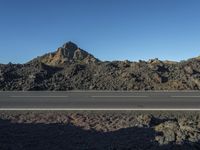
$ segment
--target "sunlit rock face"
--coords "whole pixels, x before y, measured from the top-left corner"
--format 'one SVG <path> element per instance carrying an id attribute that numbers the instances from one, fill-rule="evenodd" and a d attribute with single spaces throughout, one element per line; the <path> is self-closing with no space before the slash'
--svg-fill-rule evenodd
<path id="1" fill-rule="evenodd" d="M 85 64 L 92 63 L 99 61 L 92 55 L 85 51 L 81 49 L 75 44 L 71 42 L 68 42 L 63 45 L 63 46 L 58 48 L 56 52 L 50 53 L 40 57 L 40 61 L 48 65 L 54 65 L 52 66 L 61 65 L 67 63 L 74 62 L 87 63 Z"/>
<path id="2" fill-rule="evenodd" d="M 55 52 L 49 53 L 38 57 L 24 64 L 0 64 L 0 91 L 17 90 L 49 90 L 61 91 L 70 90 L 141 90 L 200 90 L 200 61 L 199 57 L 193 58 L 180 62 L 166 61 L 162 61 L 158 59 L 151 59 L 148 61 L 140 60 L 139 62 L 125 61 L 101 61 L 94 57 L 94 56 L 78 47 L 77 45 L 71 42 L 67 42 L 62 46 L 58 48 Z"/>

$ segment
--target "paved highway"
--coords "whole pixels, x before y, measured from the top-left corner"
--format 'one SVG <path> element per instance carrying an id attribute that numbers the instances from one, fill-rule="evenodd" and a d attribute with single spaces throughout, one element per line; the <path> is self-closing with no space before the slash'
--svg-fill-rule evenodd
<path id="1" fill-rule="evenodd" d="M 122 109 L 145 110 L 154 110 L 170 109 L 174 110 L 178 109 L 182 110 L 193 109 L 200 109 L 200 91 L 181 91 L 183 92 L 177 91 L 166 92 L 161 91 L 129 92 L 117 91 L 119 92 L 111 91 L 78 91 L 56 92 L 42 92 L 36 91 L 34 92 L 0 92 L 0 110 L 45 110 L 74 110 L 79 109 L 79 110 L 108 109 L 118 110 Z"/>

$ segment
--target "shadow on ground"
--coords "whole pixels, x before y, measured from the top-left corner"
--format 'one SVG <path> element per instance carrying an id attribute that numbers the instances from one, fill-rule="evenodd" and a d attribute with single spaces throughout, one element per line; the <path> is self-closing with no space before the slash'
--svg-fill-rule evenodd
<path id="1" fill-rule="evenodd" d="M 126 150 L 153 150 L 157 149 L 161 150 L 174 149 L 186 149 L 200 149 L 199 143 L 187 143 L 183 145 L 169 145 L 159 146 L 154 140 L 157 133 L 152 129 L 150 128 L 137 128 L 139 127 L 121 129 L 113 132 L 100 132 L 93 130 L 85 130 L 75 126 L 71 124 L 36 124 L 12 123 L 8 121 L 4 120 L 0 120 L 0 149 L 3 150 L 65 150 Z"/>

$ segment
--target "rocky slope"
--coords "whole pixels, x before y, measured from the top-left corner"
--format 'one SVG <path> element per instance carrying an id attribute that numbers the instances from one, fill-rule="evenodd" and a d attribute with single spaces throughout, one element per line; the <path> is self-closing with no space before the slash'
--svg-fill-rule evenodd
<path id="1" fill-rule="evenodd" d="M 62 149 L 85 150 L 161 150 L 200 150 L 200 112 L 152 112 L 148 111 L 144 112 L 124 111 L 113 112 L 99 111 L 79 111 L 73 112 L 69 111 L 57 112 L 16 112 L 0 111 L 0 149 L 7 150 L 41 150 L 46 149 L 53 150 Z"/>
<path id="2" fill-rule="evenodd" d="M 58 48 L 56 52 L 50 53 L 43 56 L 37 58 L 36 60 L 38 60 L 40 62 L 50 66 L 60 66 L 64 65 L 68 63 L 77 63 L 81 62 L 87 64 L 99 61 L 95 58 L 95 57 L 83 50 L 79 48 L 78 47 L 77 45 L 71 42 L 67 42 L 69 43 L 65 43 L 62 47 Z"/>
<path id="3" fill-rule="evenodd" d="M 55 52 L 38 57 L 24 64 L 0 64 L 0 90 L 78 90 L 76 89 L 83 90 L 200 90 L 200 61 L 199 57 L 194 58 L 184 61 L 179 62 L 163 61 L 156 59 L 152 59 L 148 61 L 131 62 L 129 61 L 101 61 L 71 42 L 66 43 Z"/>

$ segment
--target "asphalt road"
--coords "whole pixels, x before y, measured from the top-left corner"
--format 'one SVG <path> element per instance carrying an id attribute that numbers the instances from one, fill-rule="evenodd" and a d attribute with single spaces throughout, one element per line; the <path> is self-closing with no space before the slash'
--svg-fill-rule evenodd
<path id="1" fill-rule="evenodd" d="M 142 109 L 140 110 L 151 109 L 200 109 L 200 91 L 175 91 L 167 92 L 159 91 L 137 92 L 124 92 L 120 91 L 116 92 L 108 91 L 84 91 L 50 92 L 40 92 L 0 92 L 0 110 L 8 109 L 64 109 L 84 109 L 82 110 L 89 109 Z"/>

